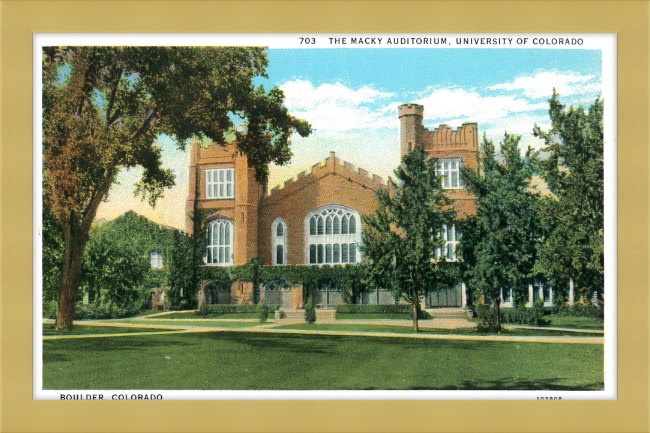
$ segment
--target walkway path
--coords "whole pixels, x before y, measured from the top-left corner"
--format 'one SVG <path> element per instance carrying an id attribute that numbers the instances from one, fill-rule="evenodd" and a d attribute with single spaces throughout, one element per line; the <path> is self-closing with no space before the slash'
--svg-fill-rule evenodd
<path id="1" fill-rule="evenodd" d="M 212 326 L 183 325 L 184 319 L 156 319 L 156 321 L 167 322 L 172 321 L 177 323 L 172 324 L 126 323 L 96 320 L 92 321 L 74 321 L 74 325 L 101 326 L 159 329 L 160 332 L 127 333 L 44 336 L 43 340 L 77 338 L 112 337 L 167 334 L 172 333 L 199 332 L 264 332 L 294 334 L 329 335 L 350 335 L 359 336 L 412 338 L 425 339 L 518 342 L 568 343 L 589 344 L 604 344 L 604 337 L 562 336 L 518 336 L 496 335 L 471 335 L 404 333 L 349 331 L 338 331 L 277 329 L 276 326 L 294 325 L 302 322 L 294 321 L 280 320 L 273 322 L 267 322 L 256 326 L 245 328 L 235 328 Z M 318 322 L 322 324 L 384 325 L 395 326 L 410 326 L 413 322 L 406 320 L 336 320 L 327 322 Z M 421 328 L 435 328 L 454 329 L 454 327 L 433 326 L 436 320 L 420 321 Z M 550 330 L 549 328 L 524 327 L 527 329 Z M 233 321 L 250 321 L 250 319 L 229 319 Z M 595 331 L 575 330 L 571 329 L 567 331 L 593 332 Z M 43 323 L 54 323 L 44 318 Z M 447 323 L 448 326 L 457 325 L 454 323 Z"/>

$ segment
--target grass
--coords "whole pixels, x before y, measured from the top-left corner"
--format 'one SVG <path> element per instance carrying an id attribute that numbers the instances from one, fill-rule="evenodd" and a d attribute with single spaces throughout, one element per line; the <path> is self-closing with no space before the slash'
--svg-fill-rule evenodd
<path id="1" fill-rule="evenodd" d="M 550 320 L 550 327 L 574 328 L 577 329 L 597 329 L 604 330 L 604 322 L 600 322 L 596 319 L 587 317 L 555 315 L 544 316 L 545 320 Z"/>
<path id="2" fill-rule="evenodd" d="M 43 324 L 43 336 L 81 335 L 98 334 L 115 334 L 141 332 L 150 332 L 159 331 L 156 329 L 122 327 L 114 326 L 98 326 L 76 325 L 75 324 L 71 330 L 56 330 L 53 324 Z"/>
<path id="3" fill-rule="evenodd" d="M 258 312 L 248 313 L 238 313 L 216 314 L 200 315 L 196 313 L 190 312 L 185 313 L 172 313 L 156 316 L 156 318 L 163 319 L 210 319 L 214 318 L 223 319 L 258 319 Z M 268 318 L 273 318 L 275 313 L 270 313 Z"/>
<path id="4" fill-rule="evenodd" d="M 292 390 L 321 389 L 365 390 L 384 389 L 418 390 L 429 389 L 469 389 L 592 390 L 603 389 L 603 345 L 438 340 L 367 337 L 228 332 L 175 334 L 95 339 L 48 340 L 43 342 L 43 386 L 47 389 L 235 389 L 257 390 L 264 389 Z"/>
<path id="5" fill-rule="evenodd" d="M 202 327 L 207 326 L 233 328 L 238 329 L 258 326 L 263 323 L 258 322 L 231 322 L 214 320 L 204 321 L 180 321 L 176 323 L 168 321 L 163 321 L 152 319 L 148 319 L 146 320 L 139 320 L 135 321 L 131 320 L 122 321 L 122 323 L 143 324 L 163 326 L 193 326 Z"/>
<path id="6" fill-rule="evenodd" d="M 407 334 L 414 333 L 413 327 L 407 326 L 383 325 L 330 324 L 293 324 L 275 327 L 273 329 L 311 330 L 318 331 L 366 332 L 377 333 L 402 333 Z M 578 333 L 544 330 L 530 330 L 524 329 L 508 330 L 501 333 L 487 333 L 477 332 L 475 328 L 460 328 L 452 329 L 426 328 L 420 327 L 420 334 L 451 335 L 489 335 L 512 336 L 560 336 L 589 337 L 591 336 L 602 337 L 601 333 Z"/>

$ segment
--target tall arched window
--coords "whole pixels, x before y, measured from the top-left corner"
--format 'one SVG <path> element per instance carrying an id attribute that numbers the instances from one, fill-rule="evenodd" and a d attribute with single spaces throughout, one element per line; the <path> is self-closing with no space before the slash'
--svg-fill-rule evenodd
<path id="1" fill-rule="evenodd" d="M 361 240 L 361 224 L 360 215 L 352 209 L 338 205 L 326 205 L 308 214 L 305 220 L 305 259 L 307 264 L 337 264 L 358 263 L 362 260 L 359 248 Z"/>
<path id="2" fill-rule="evenodd" d="M 271 229 L 272 245 L 272 253 L 271 251 L 273 265 L 287 265 L 287 253 L 288 255 L 287 240 L 288 228 L 286 222 L 281 218 L 277 218 L 272 225 Z"/>
<path id="3" fill-rule="evenodd" d="M 233 264 L 234 252 L 234 229 L 232 221 L 220 218 L 209 223 L 208 228 L 207 248 L 205 261 L 207 265 L 224 266 L 228 266 Z"/>

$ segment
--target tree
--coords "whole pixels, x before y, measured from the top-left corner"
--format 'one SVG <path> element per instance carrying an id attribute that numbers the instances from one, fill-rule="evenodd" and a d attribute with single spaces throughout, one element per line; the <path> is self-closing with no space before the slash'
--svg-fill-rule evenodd
<path id="1" fill-rule="evenodd" d="M 501 319 L 500 312 L 502 290 L 505 295 L 512 289 L 514 296 L 527 289 L 529 277 L 535 264 L 540 240 L 543 235 L 538 213 L 539 195 L 528 188 L 535 168 L 535 162 L 531 148 L 522 159 L 518 146 L 521 137 L 506 134 L 500 147 L 503 163 L 498 163 L 494 145 L 484 136 L 481 155 L 483 174 L 470 168 L 462 168 L 462 174 L 466 187 L 476 198 L 477 208 L 476 215 L 468 218 L 462 226 L 463 234 L 458 246 L 467 284 L 476 296 L 490 302 L 494 308 L 495 329 L 500 330 Z"/>
<path id="2" fill-rule="evenodd" d="M 132 211 L 129 211 L 119 217 L 93 229 L 85 252 L 80 279 L 80 288 L 88 297 L 90 302 L 99 305 L 111 305 L 121 308 L 132 307 L 137 309 L 150 299 L 150 290 L 157 287 L 168 286 L 168 275 L 169 261 L 174 240 L 172 232 L 163 228 Z M 162 269 L 152 268 L 151 255 L 154 251 L 162 256 L 164 265 Z"/>
<path id="3" fill-rule="evenodd" d="M 369 263 L 370 278 L 380 287 L 391 288 L 398 298 L 404 298 L 413 304 L 413 330 L 418 331 L 418 314 L 420 310 L 420 297 L 427 290 L 448 282 L 449 274 L 445 271 L 446 259 L 436 260 L 436 251 L 444 246 L 444 241 L 440 235 L 443 230 L 443 225 L 453 224 L 456 214 L 451 201 L 442 191 L 442 178 L 438 176 L 436 160 L 429 160 L 424 147 L 416 146 L 411 152 L 403 157 L 402 163 L 395 171 L 397 182 L 389 179 L 389 189 L 381 189 L 376 192 L 379 207 L 374 215 L 363 215 L 363 242 L 360 249 Z M 389 190 L 395 191 L 392 195 Z"/>
<path id="4" fill-rule="evenodd" d="M 544 212 L 546 218 L 552 222 L 554 228 L 541 249 L 541 266 L 547 273 L 566 280 L 572 278 L 579 294 L 588 295 L 592 291 L 602 292 L 604 285 L 604 205 L 603 100 L 597 99 L 586 113 L 582 105 L 566 110 L 554 89 L 550 104 L 551 131 L 545 132 L 535 125 L 534 134 L 545 140 L 550 157 L 541 163 L 542 174 L 556 200 L 548 200 Z"/>
<path id="5" fill-rule="evenodd" d="M 161 168 L 161 150 L 153 144 L 157 136 L 163 133 L 175 137 L 182 148 L 189 138 L 197 137 L 221 144 L 235 139 L 239 151 L 247 156 L 258 180 L 263 181 L 268 174 L 268 163 L 283 164 L 290 160 L 289 138 L 294 131 L 305 137 L 311 132 L 311 126 L 305 121 L 292 117 L 282 103 L 285 94 L 277 87 L 266 92 L 262 86 L 255 87 L 252 80 L 258 76 L 266 77 L 267 57 L 264 48 L 222 47 L 44 47 L 43 52 L 43 113 L 44 199 L 63 228 L 64 247 L 57 327 L 66 329 L 71 327 L 83 255 L 99 204 L 104 200 L 120 169 L 138 166 L 143 167 L 143 176 L 135 191 L 153 206 L 164 191 L 175 183 L 171 170 Z M 243 130 L 234 130 L 233 116 L 242 118 Z"/>

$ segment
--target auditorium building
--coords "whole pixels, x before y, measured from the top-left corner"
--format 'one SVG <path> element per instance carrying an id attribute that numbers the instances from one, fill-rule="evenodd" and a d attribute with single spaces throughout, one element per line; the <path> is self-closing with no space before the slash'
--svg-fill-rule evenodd
<path id="1" fill-rule="evenodd" d="M 187 204 L 187 228 L 191 232 L 194 209 L 207 219 L 207 250 L 204 260 L 205 266 L 223 266 L 242 265 L 254 258 L 261 260 L 263 265 L 342 265 L 360 263 L 362 259 L 359 247 L 362 230 L 361 215 L 374 213 L 378 205 L 375 194 L 378 189 L 387 187 L 386 180 L 340 159 L 332 151 L 329 157 L 267 192 L 267 185 L 257 182 L 246 158 L 237 152 L 234 143 L 227 146 L 216 145 L 209 147 L 192 145 L 189 178 L 190 182 Z M 440 174 L 444 176 L 443 186 L 454 201 L 457 212 L 461 218 L 476 211 L 473 196 L 464 189 L 460 168 L 464 166 L 479 169 L 478 129 L 476 123 L 465 123 L 456 130 L 443 124 L 431 131 L 423 126 L 423 106 L 416 104 L 404 104 L 397 109 L 400 122 L 400 157 L 417 145 L 423 145 L 431 157 L 438 159 Z M 455 287 L 427 294 L 426 307 L 466 307 L 466 291 L 463 283 Z M 453 227 L 446 227 L 443 234 L 446 244 L 440 253 L 446 255 L 448 260 L 456 260 L 455 248 L 460 236 Z M 367 302 L 381 302 L 377 291 L 377 297 L 369 296 Z M 511 300 L 504 299 L 506 305 Z"/>

